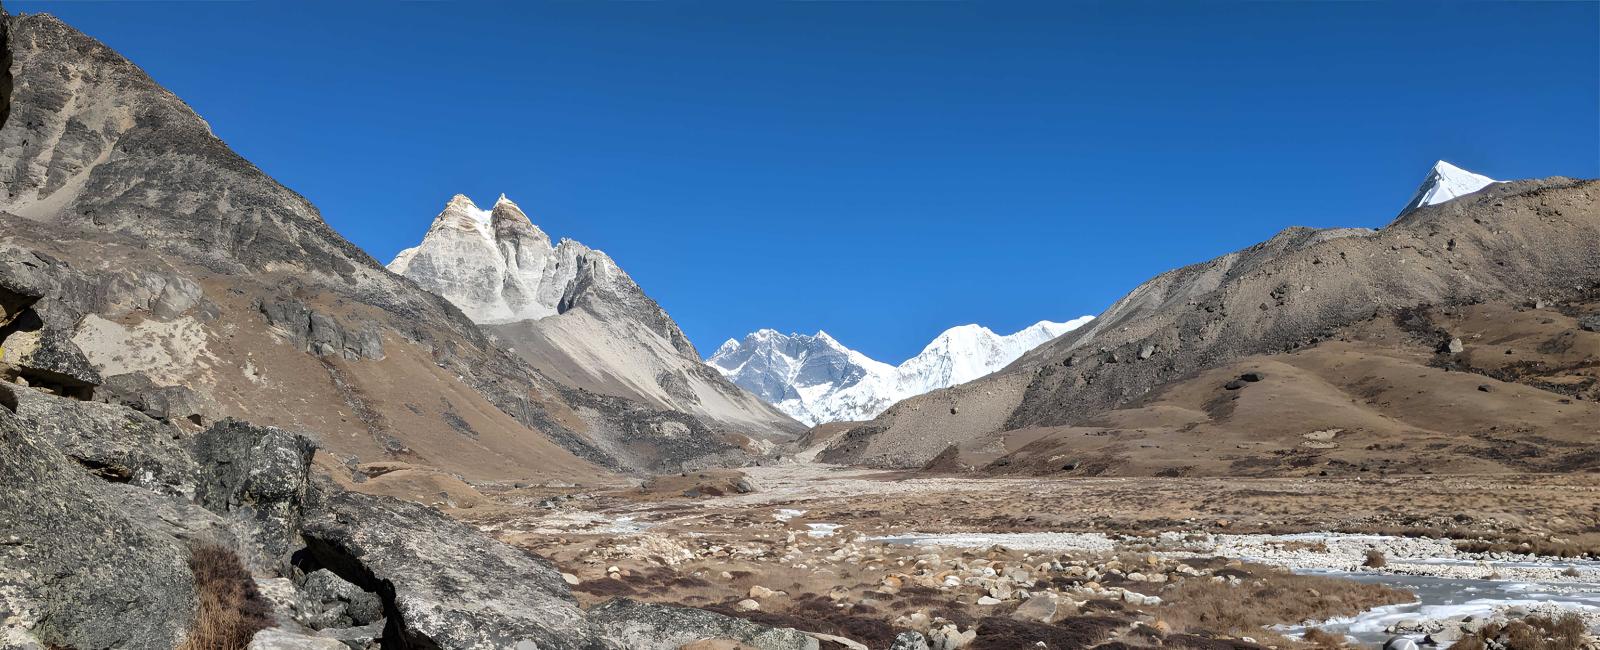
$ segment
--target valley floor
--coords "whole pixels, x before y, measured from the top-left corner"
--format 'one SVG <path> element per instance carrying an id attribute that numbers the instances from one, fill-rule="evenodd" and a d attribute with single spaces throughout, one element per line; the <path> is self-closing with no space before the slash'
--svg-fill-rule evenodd
<path id="1" fill-rule="evenodd" d="M 1445 646 L 1492 620 L 1532 615 L 1575 648 L 1589 644 L 1600 619 L 1600 562 L 1576 558 L 1600 554 L 1600 485 L 1583 475 L 1417 476 L 1249 479 L 1141 478 L 1026 479 L 911 476 L 814 464 L 747 468 L 747 482 L 725 469 L 659 479 L 640 487 L 598 493 L 552 488 L 490 489 L 482 503 L 450 513 L 557 563 L 586 607 L 616 596 L 692 605 L 816 633 L 840 647 L 889 648 L 901 631 L 923 632 L 936 648 L 1091 647 L 1113 642 L 1133 647 L 1243 648 L 1323 641 L 1372 644 L 1399 633 Z M 1484 636 L 1507 633 L 1491 626 Z"/>

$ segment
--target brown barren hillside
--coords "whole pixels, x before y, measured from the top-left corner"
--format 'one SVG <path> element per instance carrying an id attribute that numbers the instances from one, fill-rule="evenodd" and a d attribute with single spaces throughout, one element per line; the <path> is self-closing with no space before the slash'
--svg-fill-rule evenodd
<path id="1" fill-rule="evenodd" d="M 1600 182 L 1560 178 L 1495 184 L 1469 196 L 1408 212 L 1380 231 L 1289 229 L 1259 245 L 1206 262 L 1165 273 L 1138 287 L 1091 323 L 1029 353 L 1003 371 L 977 381 L 908 400 L 836 440 L 820 457 L 826 461 L 895 467 L 921 466 L 952 445 L 965 448 L 983 446 L 996 455 L 1016 449 L 995 446 L 996 434 L 1074 425 L 1091 427 L 1109 412 L 1145 403 L 1155 395 L 1180 393 L 1175 385 L 1206 371 L 1260 357 L 1283 363 L 1323 363 L 1275 358 L 1286 353 L 1300 353 L 1343 336 L 1355 337 L 1339 355 L 1361 354 L 1369 345 L 1352 326 L 1422 308 L 1453 309 L 1480 305 L 1507 311 L 1521 305 L 1560 304 L 1580 311 L 1600 280 Z M 1349 399 L 1335 376 L 1300 398 L 1336 403 Z M 1488 362 L 1478 353 L 1466 357 L 1511 379 L 1527 369 Z M 1551 353 L 1549 363 L 1587 364 L 1580 344 L 1567 353 Z M 1163 425 L 1187 426 L 1200 415 L 1166 414 Z M 1575 409 L 1561 403 L 1547 414 L 1552 426 Z M 1433 418 L 1421 411 L 1388 415 L 1419 423 Z M 1543 386 L 1528 394 L 1577 400 Z M 1488 426 L 1509 424 L 1491 413 L 1473 423 Z M 1449 341 L 1429 339 L 1414 344 L 1433 347 Z M 1347 422 L 1331 421 L 1326 427 L 1351 429 Z M 1572 317 L 1563 315 L 1569 331 L 1577 328 Z M 1184 407 L 1205 415 L 1201 403 Z M 1366 444 L 1407 443 L 1399 438 Z M 1410 335 L 1437 338 L 1437 331 Z M 1426 360 L 1411 360 L 1422 369 L 1427 370 Z M 1327 346 L 1318 355 L 1336 354 Z"/>

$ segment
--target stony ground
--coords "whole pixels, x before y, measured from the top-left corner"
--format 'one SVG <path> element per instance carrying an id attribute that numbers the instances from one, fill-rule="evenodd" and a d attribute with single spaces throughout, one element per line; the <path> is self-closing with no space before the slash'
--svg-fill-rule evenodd
<path id="1" fill-rule="evenodd" d="M 548 487 L 486 489 L 483 501 L 450 514 L 555 561 L 587 607 L 617 595 L 691 605 L 822 634 L 842 647 L 889 648 L 904 631 L 922 633 L 936 648 L 1089 647 L 1113 642 L 1135 647 L 1283 647 L 1307 643 L 1270 628 L 1351 616 L 1378 606 L 1412 601 L 1412 594 L 1370 583 L 1292 573 L 1284 569 L 1362 570 L 1372 552 L 1395 560 L 1380 571 L 1449 577 L 1600 582 L 1600 565 L 1554 558 L 1599 550 L 1600 487 L 1581 477 L 1525 476 L 1340 479 L 1095 479 L 927 478 L 804 463 L 748 469 L 743 481 L 720 472 L 654 481 L 645 486 L 600 493 Z M 1347 533 L 1324 541 L 1298 541 L 1291 533 Z"/>

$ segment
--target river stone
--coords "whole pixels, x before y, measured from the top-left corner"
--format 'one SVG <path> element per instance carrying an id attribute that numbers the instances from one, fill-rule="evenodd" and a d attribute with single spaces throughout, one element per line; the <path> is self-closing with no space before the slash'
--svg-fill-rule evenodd
<path id="1" fill-rule="evenodd" d="M 775 628 L 705 610 L 643 603 L 624 598 L 617 598 L 589 611 L 590 620 L 607 640 L 623 648 L 675 648 L 703 639 L 723 639 L 735 641 L 758 650 L 816 650 L 821 646 L 816 639 L 792 628 Z"/>
<path id="2" fill-rule="evenodd" d="M 1030 598 L 1017 608 L 1011 615 L 1014 618 L 1045 623 L 1050 623 L 1056 615 L 1058 607 L 1058 599 L 1045 596 L 1035 596 Z"/>
<path id="3" fill-rule="evenodd" d="M 896 636 L 893 643 L 888 650 L 930 650 L 927 640 L 923 635 L 917 632 L 902 632 Z"/>
<path id="4" fill-rule="evenodd" d="M 90 475 L 5 409 L 0 407 L 0 611 L 6 612 L 7 623 L 47 647 L 152 649 L 167 650 L 179 646 L 193 617 L 196 600 L 185 547 L 172 537 L 150 530 L 127 516 L 108 491 L 116 487 Z"/>
<path id="5" fill-rule="evenodd" d="M 1397 636 L 1389 639 L 1382 645 L 1382 650 L 1419 650 L 1417 643 L 1410 638 Z"/>
<path id="6" fill-rule="evenodd" d="M 542 650 L 599 650 L 606 647 L 590 626 L 558 571 L 546 560 L 493 539 L 424 505 L 384 497 L 347 492 L 321 481 L 311 491 L 301 532 L 307 547 L 295 556 L 297 564 L 309 572 L 323 567 L 363 590 L 376 593 L 385 604 L 385 639 L 404 639 L 421 647 L 499 650 L 529 641 Z"/>

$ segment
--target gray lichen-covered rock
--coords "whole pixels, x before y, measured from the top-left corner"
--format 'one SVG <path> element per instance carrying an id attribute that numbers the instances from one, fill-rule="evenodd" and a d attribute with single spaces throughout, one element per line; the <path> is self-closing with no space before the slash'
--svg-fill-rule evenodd
<path id="1" fill-rule="evenodd" d="M 136 311 L 144 311 L 162 320 L 171 320 L 202 304 L 205 298 L 202 287 L 191 279 L 171 274 L 125 270 L 110 276 L 104 284 L 104 314 L 109 317 L 117 317 Z"/>
<path id="2" fill-rule="evenodd" d="M 115 405 L 64 398 L 29 388 L 0 386 L 0 391 L 10 391 L 14 396 L 18 419 L 55 445 L 61 452 L 95 474 L 107 480 L 128 483 L 167 494 L 193 494 L 197 468 L 180 440 L 180 432 L 133 411 Z"/>
<path id="3" fill-rule="evenodd" d="M 336 640 L 351 650 L 377 650 L 380 646 L 380 640 L 384 627 L 382 620 L 363 626 L 344 628 L 330 628 L 317 631 L 317 636 Z"/>
<path id="4" fill-rule="evenodd" d="M 245 650 L 346 650 L 347 646 L 339 640 L 325 637 L 299 633 L 279 628 L 267 628 L 256 633 Z"/>
<path id="5" fill-rule="evenodd" d="M 151 418 L 166 421 L 186 420 L 194 424 L 200 425 L 214 418 L 220 409 L 214 401 L 185 386 L 159 386 L 142 372 L 131 372 L 106 377 L 103 384 L 95 391 L 95 399 L 102 401 L 123 405 L 143 413 Z"/>
<path id="6" fill-rule="evenodd" d="M 299 591 L 305 605 L 301 615 L 301 622 L 314 629 L 344 628 L 366 625 L 383 619 L 382 602 L 376 594 L 365 591 L 325 569 L 319 569 L 306 575 Z"/>
<path id="7" fill-rule="evenodd" d="M 888 650 L 929 650 L 929 645 L 926 638 L 920 633 L 916 632 L 903 632 L 896 636 L 894 641 Z"/>
<path id="8" fill-rule="evenodd" d="M 9 410 L 0 409 L 0 610 L 7 612 L 7 637 L 30 636 L 43 646 L 167 650 L 180 644 L 193 617 L 196 600 L 185 547 L 177 540 L 149 529 L 127 516 L 106 490 L 115 487 L 95 479 L 20 422 Z"/>
<path id="9" fill-rule="evenodd" d="M 195 461 L 203 468 L 195 496 L 200 505 L 214 512 L 235 514 L 252 526 L 257 542 L 271 558 L 283 558 L 299 547 L 299 528 L 308 481 L 309 470 L 315 446 L 303 436 L 272 427 L 259 427 L 229 417 L 197 435 L 194 441 Z"/>
<path id="10" fill-rule="evenodd" d="M 395 499 L 340 491 L 329 486 L 317 485 L 303 525 L 306 549 L 296 560 L 306 570 L 325 568 L 363 589 L 378 593 L 385 603 L 386 638 L 405 638 L 421 647 L 501 649 L 531 643 L 541 650 L 605 649 L 557 571 L 545 560 L 497 541 L 428 507 Z"/>
<path id="11" fill-rule="evenodd" d="M 92 396 L 93 388 L 102 382 L 101 376 L 71 339 L 71 332 L 52 329 L 40 329 L 29 331 L 16 331 L 5 337 L 3 356 L 0 363 L 14 367 L 11 373 L 18 382 L 40 387 L 65 395 L 86 399 Z"/>
<path id="12" fill-rule="evenodd" d="M 617 598 L 589 611 L 590 620 L 607 640 L 624 648 L 676 648 L 695 641 L 709 639 L 732 640 L 760 650 L 817 650 L 820 644 L 816 639 L 794 629 L 768 627 L 747 620 L 698 609 L 643 603 L 624 598 Z"/>

